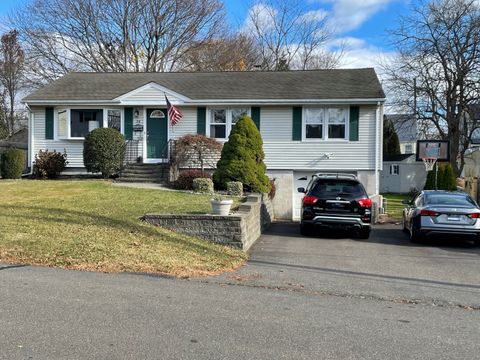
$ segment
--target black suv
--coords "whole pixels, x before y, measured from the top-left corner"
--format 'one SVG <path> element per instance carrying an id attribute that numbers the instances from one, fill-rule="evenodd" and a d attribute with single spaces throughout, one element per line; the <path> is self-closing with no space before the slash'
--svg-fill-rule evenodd
<path id="1" fill-rule="evenodd" d="M 368 196 L 363 185 L 359 181 L 355 175 L 347 174 L 319 174 L 314 175 L 306 188 L 298 188 L 299 193 L 305 193 L 302 203 L 301 216 L 301 235 L 308 235 L 313 229 L 318 227 L 339 228 L 355 231 L 358 237 L 366 239 L 369 237 L 371 228 L 372 206 L 372 201 Z"/>

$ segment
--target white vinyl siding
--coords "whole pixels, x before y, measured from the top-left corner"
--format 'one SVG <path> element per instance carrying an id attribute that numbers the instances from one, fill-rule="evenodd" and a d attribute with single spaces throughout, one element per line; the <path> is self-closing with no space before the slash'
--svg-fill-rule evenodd
<path id="1" fill-rule="evenodd" d="M 197 134 L 197 111 L 196 107 L 178 107 L 183 116 L 175 126 L 169 125 L 170 138 L 177 139 L 185 135 L 190 134 Z"/>
<path id="2" fill-rule="evenodd" d="M 275 140 L 269 135 L 265 133 L 263 126 L 265 119 L 263 115 L 261 121 L 262 135 L 264 139 L 265 162 L 268 169 L 315 170 L 327 170 L 331 171 L 354 170 L 373 170 L 375 167 L 375 128 L 376 106 L 364 106 L 360 107 L 359 126 L 359 141 L 352 141 L 331 139 L 328 141 L 304 141 L 306 142 L 291 141 L 291 136 L 292 130 L 290 125 L 288 141 L 286 140 L 281 141 Z M 292 116 L 291 107 L 289 111 L 285 111 L 291 119 Z M 326 158 L 325 154 L 329 154 L 329 159 Z"/>
<path id="3" fill-rule="evenodd" d="M 165 104 L 165 92 L 159 90 L 154 87 L 147 87 L 140 91 L 130 95 L 122 100 L 125 102 L 137 102 L 153 104 L 156 103 Z M 167 94 L 169 101 L 175 104 L 178 98 L 172 95 Z"/>
<path id="4" fill-rule="evenodd" d="M 33 128 L 34 142 L 33 157 L 32 161 L 34 161 L 35 157 L 39 150 L 45 150 L 62 152 L 66 151 L 68 164 L 67 167 L 84 167 L 83 160 L 83 141 L 73 140 L 45 140 L 45 108 L 32 108 L 32 112 L 34 113 L 34 119 Z"/>
<path id="5" fill-rule="evenodd" d="M 273 141 L 280 142 L 292 140 L 292 107 L 261 107 L 260 124 L 260 130 L 264 142 Z"/>

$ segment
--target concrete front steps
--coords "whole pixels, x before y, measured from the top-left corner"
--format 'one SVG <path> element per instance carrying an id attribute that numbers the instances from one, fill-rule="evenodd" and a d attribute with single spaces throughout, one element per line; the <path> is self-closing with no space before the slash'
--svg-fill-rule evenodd
<path id="1" fill-rule="evenodd" d="M 169 164 L 138 164 L 127 164 L 120 174 L 119 178 L 116 179 L 116 182 L 131 183 L 158 183 L 163 184 L 168 182 L 169 178 Z"/>

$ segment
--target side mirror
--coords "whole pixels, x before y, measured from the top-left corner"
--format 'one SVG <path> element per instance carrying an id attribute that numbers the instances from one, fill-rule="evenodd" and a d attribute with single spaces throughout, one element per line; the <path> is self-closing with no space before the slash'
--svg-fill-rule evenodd
<path id="1" fill-rule="evenodd" d="M 411 203 L 409 199 L 403 199 L 402 202 L 402 204 L 406 205 L 410 205 Z"/>
<path id="2" fill-rule="evenodd" d="M 306 192 L 304 187 L 300 187 L 296 190 L 300 193 L 305 193 Z"/>

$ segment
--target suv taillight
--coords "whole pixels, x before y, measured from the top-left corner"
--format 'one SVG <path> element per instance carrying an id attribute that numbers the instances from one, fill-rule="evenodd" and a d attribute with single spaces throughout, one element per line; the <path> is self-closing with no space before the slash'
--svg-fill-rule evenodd
<path id="1" fill-rule="evenodd" d="M 315 197 L 311 196 L 305 196 L 303 199 L 303 204 L 306 205 L 312 205 L 316 203 L 319 199 Z"/>
<path id="2" fill-rule="evenodd" d="M 371 208 L 372 204 L 372 203 L 371 199 L 367 198 L 363 199 L 361 199 L 357 201 L 360 207 L 365 208 Z"/>

